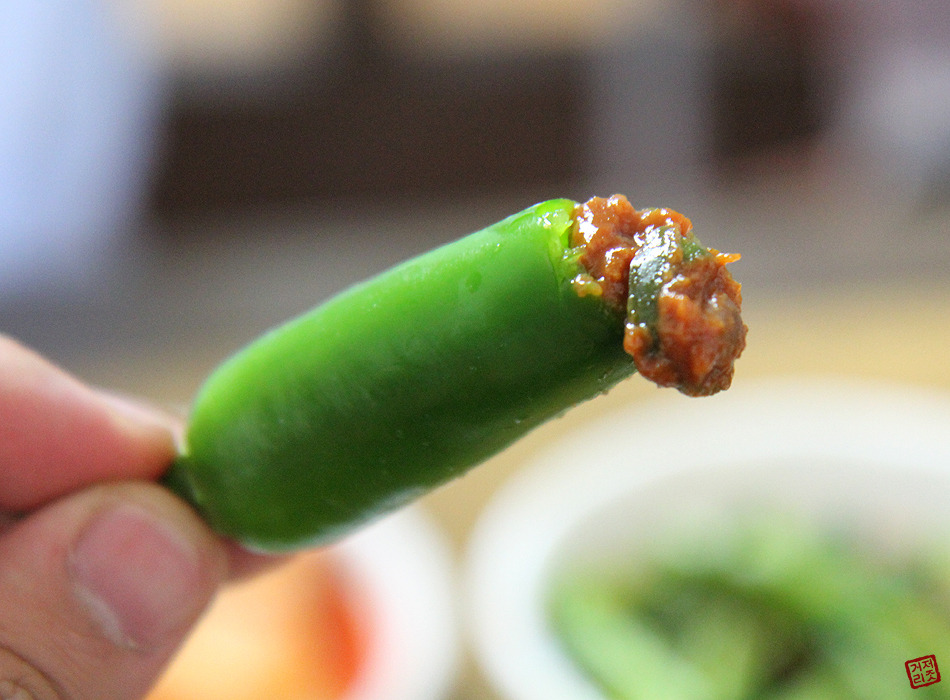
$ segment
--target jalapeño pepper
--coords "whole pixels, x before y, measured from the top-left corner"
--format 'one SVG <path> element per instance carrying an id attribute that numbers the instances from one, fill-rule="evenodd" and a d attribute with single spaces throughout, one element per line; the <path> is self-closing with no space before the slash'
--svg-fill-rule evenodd
<path id="1" fill-rule="evenodd" d="M 326 542 L 464 472 L 578 402 L 599 395 L 638 369 L 623 336 L 644 323 L 626 301 L 604 292 L 612 281 L 583 260 L 592 247 L 590 226 L 582 227 L 584 206 L 565 198 L 543 202 L 468 236 L 413 259 L 345 291 L 325 303 L 259 338 L 217 368 L 198 392 L 188 424 L 185 444 L 166 481 L 220 532 L 261 550 L 286 550 Z M 670 244 L 653 247 L 665 260 L 645 280 L 650 299 L 662 301 L 678 278 L 686 241 L 687 261 L 704 258 L 724 264 L 715 251 L 700 249 L 683 221 L 664 224 Z M 732 343 L 714 370 L 688 368 L 685 392 L 705 395 L 728 385 L 733 361 L 742 349 L 745 329 L 738 317 L 738 287 L 734 288 L 735 322 L 719 344 Z M 644 361 L 664 357 L 663 312 L 651 315 L 649 347 L 639 348 Z M 640 211 L 639 224 L 625 233 L 630 249 L 640 251 L 649 216 Z M 635 212 L 624 197 L 597 201 Z M 628 292 L 643 298 L 644 290 L 635 285 Z M 742 343 L 734 339 L 741 326 Z"/>

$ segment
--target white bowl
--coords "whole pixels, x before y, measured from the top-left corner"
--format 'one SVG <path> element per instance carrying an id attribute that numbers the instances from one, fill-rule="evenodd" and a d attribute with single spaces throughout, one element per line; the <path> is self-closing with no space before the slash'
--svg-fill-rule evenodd
<path id="1" fill-rule="evenodd" d="M 818 524 L 857 527 L 861 536 L 888 548 L 916 547 L 927 539 L 950 542 L 950 397 L 930 391 L 875 383 L 816 378 L 780 380 L 737 387 L 702 401 L 669 395 L 621 410 L 599 422 L 566 433 L 499 492 L 477 524 L 470 542 L 465 571 L 467 620 L 477 661 L 500 696 L 510 700 L 603 700 L 603 696 L 566 656 L 549 626 L 544 598 L 552 575 L 562 564 L 631 556 L 678 526 L 714 528 L 740 511 L 785 511 Z M 895 649 L 895 665 L 904 662 Z"/>

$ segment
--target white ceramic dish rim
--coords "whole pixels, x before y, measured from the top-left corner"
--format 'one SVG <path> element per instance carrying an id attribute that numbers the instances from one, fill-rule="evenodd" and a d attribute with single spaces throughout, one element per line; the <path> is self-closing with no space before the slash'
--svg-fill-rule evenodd
<path id="1" fill-rule="evenodd" d="M 591 425 L 572 431 L 533 459 L 489 504 L 472 533 L 465 564 L 466 623 L 476 659 L 499 694 L 510 700 L 603 700 L 602 695 L 567 662 L 548 629 L 543 602 L 546 576 L 574 529 L 593 514 L 609 507 L 622 494 L 636 493 L 662 480 L 699 469 L 710 470 L 770 461 L 791 463 L 815 460 L 905 473 L 922 485 L 921 497 L 933 499 L 950 492 L 950 399 L 944 393 L 882 382 L 825 377 L 795 377 L 750 383 L 700 402 L 669 394 L 625 408 Z M 635 451 L 636 468 L 617 468 L 617 446 Z M 939 480 L 940 489 L 928 488 Z"/>

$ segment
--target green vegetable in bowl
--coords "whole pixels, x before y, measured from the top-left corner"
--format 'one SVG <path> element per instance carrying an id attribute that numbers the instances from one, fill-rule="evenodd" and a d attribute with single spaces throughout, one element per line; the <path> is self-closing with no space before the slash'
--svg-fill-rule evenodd
<path id="1" fill-rule="evenodd" d="M 635 571 L 614 566 L 559 572 L 550 592 L 550 617 L 568 657 L 610 698 L 620 700 L 672 698 L 790 700 L 870 700 L 914 697 L 904 666 L 904 661 L 950 648 L 950 581 L 923 560 L 909 563 L 876 556 L 855 543 L 799 525 L 759 523 L 718 538 L 710 534 L 638 561 Z M 932 697 L 950 696 L 935 685 Z"/>
<path id="2" fill-rule="evenodd" d="M 700 246 L 686 218 L 665 209 L 635 210 L 623 196 L 580 203 L 564 199 L 542 202 L 485 229 L 409 261 L 347 291 L 257 340 L 221 365 L 206 381 L 194 403 L 183 452 L 165 480 L 221 532 L 259 550 L 284 550 L 328 541 L 465 471 L 577 402 L 596 396 L 639 369 L 645 376 L 693 395 L 711 394 L 730 385 L 734 361 L 744 347 L 745 329 L 739 314 L 740 291 L 724 265 L 735 258 Z"/>

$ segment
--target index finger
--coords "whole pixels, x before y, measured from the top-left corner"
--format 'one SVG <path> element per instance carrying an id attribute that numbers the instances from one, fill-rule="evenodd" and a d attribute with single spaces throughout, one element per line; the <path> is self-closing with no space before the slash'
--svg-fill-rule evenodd
<path id="1" fill-rule="evenodd" d="M 91 388 L 10 338 L 0 335 L 0 510 L 11 512 L 29 511 L 56 498 L 96 482 L 133 479 L 156 479 L 166 470 L 175 456 L 174 419 L 119 400 Z"/>

